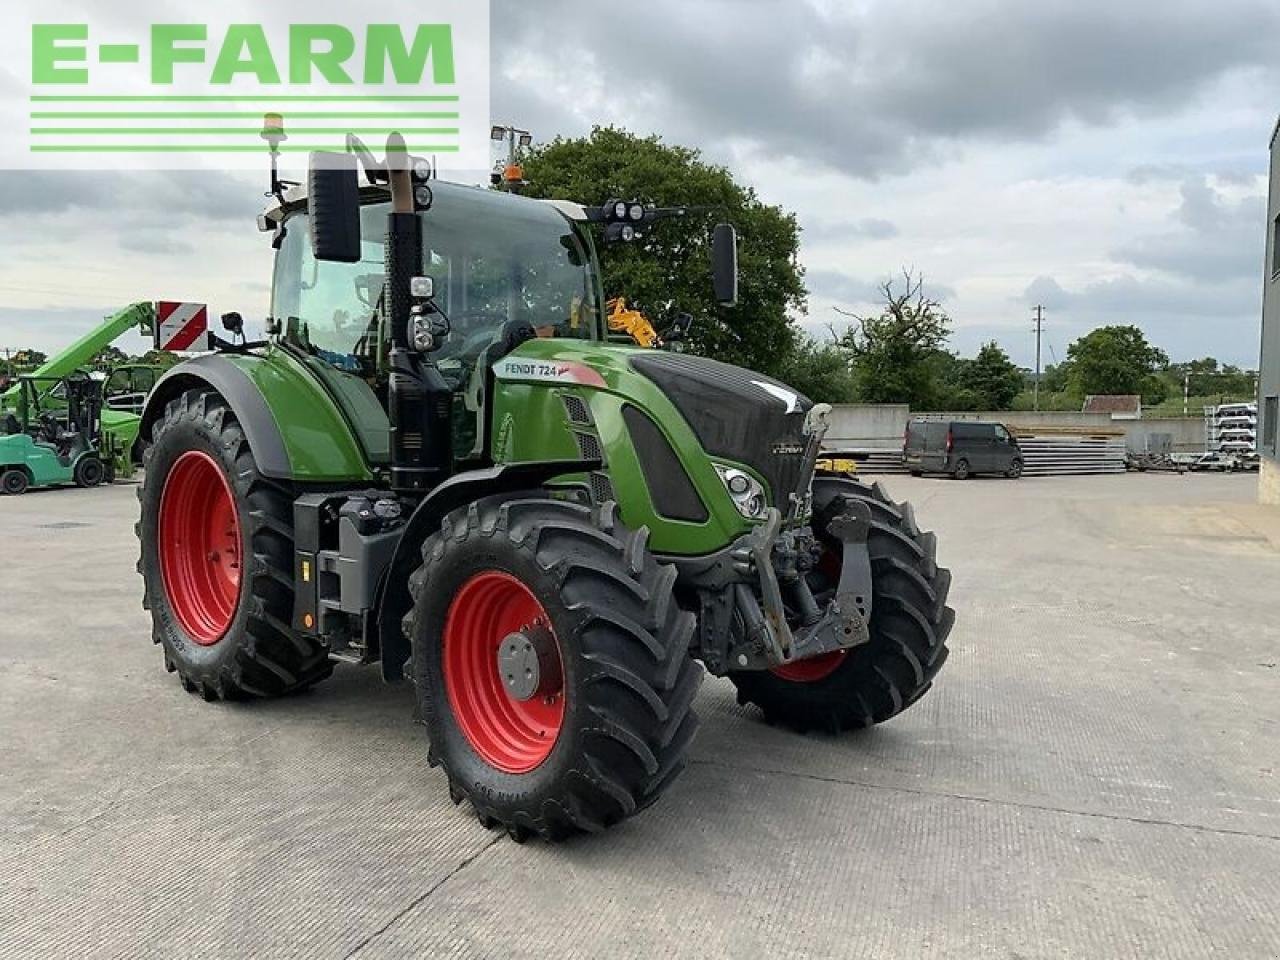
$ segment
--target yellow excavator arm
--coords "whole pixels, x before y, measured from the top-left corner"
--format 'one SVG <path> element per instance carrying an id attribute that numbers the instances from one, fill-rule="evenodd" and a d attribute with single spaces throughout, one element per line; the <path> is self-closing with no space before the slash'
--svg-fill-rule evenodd
<path id="1" fill-rule="evenodd" d="M 655 328 L 640 311 L 628 308 L 625 298 L 619 297 L 608 301 L 608 325 L 611 332 L 628 334 L 639 345 L 646 348 L 662 347 L 663 342 Z"/>

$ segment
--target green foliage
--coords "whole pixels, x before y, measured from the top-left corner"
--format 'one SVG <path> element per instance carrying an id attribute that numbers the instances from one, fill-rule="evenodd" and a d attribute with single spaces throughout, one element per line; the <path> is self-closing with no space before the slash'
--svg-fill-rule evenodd
<path id="1" fill-rule="evenodd" d="M 1023 386 L 1024 380 L 1022 372 L 1010 359 L 1007 353 L 992 341 L 983 345 L 973 361 L 967 361 L 961 375 L 961 384 L 977 398 L 978 408 L 985 410 L 1008 410 Z"/>
<path id="2" fill-rule="evenodd" d="M 1039 399 L 1039 410 L 1044 411 L 1061 411 L 1080 412 L 1083 402 L 1082 398 L 1070 392 L 1048 392 L 1042 388 Z M 1035 409 L 1034 394 L 1032 390 L 1024 390 L 1015 397 L 1011 404 L 1010 409 L 1017 411 L 1031 411 Z"/>
<path id="3" fill-rule="evenodd" d="M 1167 403 L 1181 405 L 1184 388 L 1188 388 L 1192 396 L 1210 398 L 1208 405 L 1230 402 L 1252 401 L 1256 395 L 1256 372 L 1228 364 L 1220 364 L 1216 358 L 1207 357 L 1201 359 L 1169 364 L 1159 375 L 1166 386 Z M 1199 410 L 1198 406 L 1188 404 L 1191 408 Z"/>
<path id="4" fill-rule="evenodd" d="M 47 355 L 40 351 L 32 349 L 20 349 L 6 354 L 0 361 L 3 365 L 0 370 L 9 375 L 29 373 L 46 363 L 48 359 Z"/>
<path id="5" fill-rule="evenodd" d="M 136 363 L 160 367 L 166 370 L 180 362 L 182 358 L 176 354 L 169 351 L 152 349 L 132 360 Z"/>
<path id="6" fill-rule="evenodd" d="M 779 371 L 780 379 L 818 402 L 837 403 L 854 403 L 859 399 L 847 354 L 837 343 L 816 341 L 807 337 L 802 337 Z"/>
<path id="7" fill-rule="evenodd" d="M 567 199 L 596 207 L 615 197 L 666 206 L 708 207 L 714 209 L 654 225 L 642 240 L 599 246 L 607 297 L 624 296 L 661 328 L 677 311 L 687 311 L 697 318 L 688 342 L 690 351 L 774 374 L 782 373 L 800 338 L 789 318 L 806 310 L 806 295 L 798 253 L 799 228 L 794 215 L 760 202 L 753 191 L 736 183 L 724 167 L 705 163 L 698 151 L 664 143 L 658 136 L 640 137 L 613 127 L 596 127 L 588 137 L 557 140 L 534 148 L 524 161 L 528 196 Z M 740 302 L 736 308 L 723 312 L 715 302 L 711 281 L 710 232 L 717 222 L 732 222 L 739 232 Z"/>
<path id="8" fill-rule="evenodd" d="M 1159 403 L 1167 392 L 1156 374 L 1168 365 L 1168 357 L 1163 351 L 1149 344 L 1141 330 L 1135 326 L 1108 326 L 1095 329 L 1069 346 L 1068 355 L 1072 367 L 1069 377 L 1071 391 L 1081 395 L 1141 394 L 1152 403 Z"/>
<path id="9" fill-rule="evenodd" d="M 119 348 L 113 345 L 107 345 L 93 359 L 92 364 L 94 368 L 102 370 L 116 367 L 129 362 L 129 355 Z"/>
<path id="10" fill-rule="evenodd" d="M 923 294 L 923 279 L 905 270 L 903 288 L 898 293 L 892 280 L 881 286 L 885 303 L 879 315 L 869 317 L 853 316 L 856 323 L 841 338 L 840 343 L 850 356 L 858 396 L 865 403 L 907 403 L 916 409 L 930 409 L 938 394 L 936 379 L 940 353 L 949 335 L 950 319 L 939 303 Z"/>

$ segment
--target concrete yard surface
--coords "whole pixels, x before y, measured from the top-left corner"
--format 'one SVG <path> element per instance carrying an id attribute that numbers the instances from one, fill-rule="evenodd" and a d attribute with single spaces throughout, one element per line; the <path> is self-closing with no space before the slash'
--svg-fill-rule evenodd
<path id="1" fill-rule="evenodd" d="M 1255 507 L 1256 477 L 1216 475 L 1134 475 L 1004 481 L 886 480 L 891 495 L 913 500 L 921 525 L 938 531 L 941 562 L 954 570 L 952 655 L 932 691 L 909 712 L 878 729 L 842 736 L 800 736 L 765 725 L 724 680 L 708 678 L 696 705 L 703 721 L 687 770 L 655 808 L 607 833 L 556 846 L 511 843 L 450 802 L 443 774 L 427 767 L 424 729 L 411 723 L 411 689 L 383 686 L 376 670 L 345 667 L 311 693 L 272 702 L 208 705 L 166 674 L 139 601 L 134 488 L 45 491 L 0 500 L 4 569 L 0 600 L 0 957 L 513 957 L 1274 958 L 1280 950 L 1280 511 Z"/>

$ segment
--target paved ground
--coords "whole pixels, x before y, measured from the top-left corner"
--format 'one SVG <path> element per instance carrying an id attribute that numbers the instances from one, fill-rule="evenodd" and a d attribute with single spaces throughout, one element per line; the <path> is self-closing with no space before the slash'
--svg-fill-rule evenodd
<path id="1" fill-rule="evenodd" d="M 205 705 L 164 672 L 138 603 L 131 488 L 40 493 L 0 502 L 0 956 L 601 957 L 1280 957 L 1280 639 L 1280 515 L 1252 507 L 1253 478 L 1136 476 L 958 483 L 893 478 L 891 492 L 916 499 L 920 518 L 940 531 L 942 559 L 955 569 L 953 655 L 936 688 L 910 713 L 875 731 L 837 739 L 800 737 L 767 727 L 720 681 L 708 681 L 698 703 L 704 721 L 689 770 L 655 809 L 606 835 L 554 848 L 499 839 L 449 803 L 442 775 L 425 767 L 422 729 L 411 725 L 408 693 L 381 687 L 373 673 L 347 668 L 309 696 L 253 705 Z"/>

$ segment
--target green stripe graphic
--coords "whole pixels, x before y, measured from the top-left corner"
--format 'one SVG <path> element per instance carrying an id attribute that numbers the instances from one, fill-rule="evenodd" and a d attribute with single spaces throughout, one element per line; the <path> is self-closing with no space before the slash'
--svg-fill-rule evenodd
<path id="1" fill-rule="evenodd" d="M 237 144 L 233 145 L 223 144 L 198 145 L 180 144 L 133 144 L 129 145 L 111 144 L 35 144 L 29 148 L 33 153 L 80 152 L 148 153 L 178 152 L 195 153 L 220 153 L 259 152 L 263 150 L 262 145 Z M 433 145 L 411 144 L 406 147 L 406 151 L 420 153 L 458 153 L 461 149 L 456 145 L 431 144 Z M 336 143 L 318 145 L 283 144 L 279 148 L 281 152 L 305 152 L 333 150 Z"/>
<path id="2" fill-rule="evenodd" d="M 157 103 L 172 102 L 245 102 L 271 103 L 276 102 L 322 102 L 455 103 L 459 101 L 459 96 L 389 95 L 249 95 L 231 96 L 209 95 L 32 95 L 31 102 L 134 103 L 153 102 Z"/>
<path id="3" fill-rule="evenodd" d="M 33 127 L 28 131 L 33 135 L 166 135 L 170 134 L 260 136 L 261 128 L 200 128 L 175 126 L 166 127 Z M 380 127 L 333 128 L 313 127 L 292 127 L 287 130 L 288 134 L 332 134 L 341 136 L 347 133 L 364 134 L 387 134 L 398 132 L 406 136 L 417 135 L 442 136 L 460 134 L 460 128 L 408 128 L 397 126 Z"/>
<path id="4" fill-rule="evenodd" d="M 188 119 L 192 120 L 211 119 L 261 119 L 262 114 L 254 112 L 142 112 L 98 111 L 65 111 L 55 112 L 33 111 L 30 115 L 32 119 Z M 375 120 L 425 119 L 459 119 L 459 114 L 455 112 L 441 112 L 383 113 L 362 111 L 358 112 L 312 112 L 292 114 L 289 119 L 352 119 Z"/>

